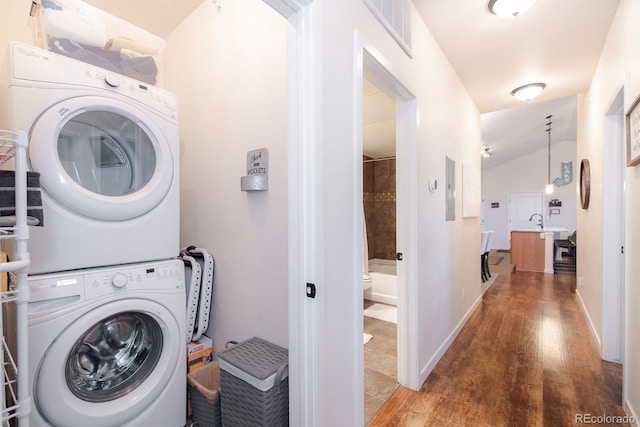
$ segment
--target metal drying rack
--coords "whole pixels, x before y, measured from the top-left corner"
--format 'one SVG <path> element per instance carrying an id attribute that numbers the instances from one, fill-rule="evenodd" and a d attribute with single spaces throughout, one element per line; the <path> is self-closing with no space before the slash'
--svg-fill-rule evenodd
<path id="1" fill-rule="evenodd" d="M 0 275 L 6 275 L 6 280 L 1 291 L 0 316 L 0 334 L 2 338 L 0 356 L 0 363 L 3 369 L 0 391 L 0 421 L 2 426 L 14 426 L 16 419 L 20 427 L 28 427 L 31 407 L 31 399 L 29 395 L 28 378 L 27 306 L 29 299 L 29 289 L 27 283 L 28 270 L 30 259 L 28 250 L 29 230 L 27 223 L 27 151 L 28 145 L 26 133 L 22 131 L 15 132 L 0 130 L 0 166 L 4 169 L 13 165 L 15 177 L 15 216 L 0 216 L 0 241 L 13 240 L 13 250 L 8 261 L 0 264 Z M 6 332 L 4 322 L 10 320 L 15 322 L 15 349 L 11 342 L 7 345 Z M 13 310 L 8 310 L 13 304 L 15 308 L 15 320 L 11 315 Z"/>

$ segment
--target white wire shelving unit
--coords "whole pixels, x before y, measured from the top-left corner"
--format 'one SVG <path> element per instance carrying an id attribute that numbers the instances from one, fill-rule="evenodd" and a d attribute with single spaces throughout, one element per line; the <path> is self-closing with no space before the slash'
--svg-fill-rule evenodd
<path id="1" fill-rule="evenodd" d="M 0 216 L 0 239 L 5 247 L 5 240 L 13 240 L 13 249 L 8 262 L 0 263 L 0 274 L 7 274 L 6 288 L 1 289 L 0 318 L 0 332 L 1 340 L 0 363 L 3 369 L 0 391 L 0 419 L 2 427 L 16 426 L 28 427 L 31 407 L 31 399 L 29 395 L 28 378 L 27 306 L 29 299 L 29 291 L 27 279 L 30 260 L 28 251 L 29 229 L 27 223 L 27 137 L 24 131 L 15 132 L 0 130 L 0 165 L 4 169 L 13 164 L 15 179 L 15 216 Z M 15 346 L 6 338 L 15 332 Z M 16 310 L 8 309 L 13 305 Z"/>

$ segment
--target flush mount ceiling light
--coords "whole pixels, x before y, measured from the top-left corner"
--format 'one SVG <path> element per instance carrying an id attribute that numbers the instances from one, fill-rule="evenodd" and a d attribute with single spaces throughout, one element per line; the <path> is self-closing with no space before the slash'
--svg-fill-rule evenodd
<path id="1" fill-rule="evenodd" d="M 490 12 L 501 18 L 513 18 L 522 15 L 532 7 L 537 0 L 490 0 L 488 6 Z"/>
<path id="2" fill-rule="evenodd" d="M 530 100 L 538 96 L 541 92 L 546 86 L 544 83 L 533 83 L 529 84 L 516 88 L 510 93 L 515 97 L 521 100 L 526 101 Z"/>

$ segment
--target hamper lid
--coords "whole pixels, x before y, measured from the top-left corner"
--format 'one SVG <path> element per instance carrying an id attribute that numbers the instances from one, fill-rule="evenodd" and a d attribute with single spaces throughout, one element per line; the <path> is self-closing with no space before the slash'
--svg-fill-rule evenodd
<path id="1" fill-rule="evenodd" d="M 259 380 L 264 380 L 276 374 L 279 369 L 288 365 L 288 350 L 258 337 L 253 337 L 217 354 L 218 357 L 221 361 L 221 369 L 229 371 L 229 365 L 239 369 Z"/>

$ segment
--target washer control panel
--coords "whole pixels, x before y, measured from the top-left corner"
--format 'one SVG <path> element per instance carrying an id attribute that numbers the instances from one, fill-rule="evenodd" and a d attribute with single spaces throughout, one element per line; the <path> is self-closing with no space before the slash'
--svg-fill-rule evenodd
<path id="1" fill-rule="evenodd" d="M 127 292 L 144 294 L 157 291 L 180 294 L 184 294 L 185 290 L 184 264 L 181 260 L 173 259 L 172 260 L 81 270 L 63 273 L 54 273 L 32 276 L 28 278 L 30 293 L 28 308 L 29 315 L 33 316 L 62 310 L 92 299 Z"/>
<path id="2" fill-rule="evenodd" d="M 85 295 L 87 300 L 117 292 L 134 291 L 180 290 L 185 288 L 184 265 L 181 260 L 171 260 L 159 262 L 129 265 L 93 270 L 84 274 Z"/>

